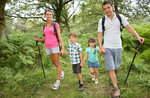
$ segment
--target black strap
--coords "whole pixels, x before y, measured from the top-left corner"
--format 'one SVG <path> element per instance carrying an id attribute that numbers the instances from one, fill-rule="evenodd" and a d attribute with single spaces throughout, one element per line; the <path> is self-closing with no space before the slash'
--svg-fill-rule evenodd
<path id="1" fill-rule="evenodd" d="M 117 12 L 116 15 L 120 23 L 120 29 L 121 33 L 124 27 L 125 28 L 122 23 L 122 21 L 121 17 Z M 104 37 L 105 25 L 104 27 L 105 20 L 105 16 L 103 16 L 102 21 L 102 27 L 103 35 Z M 123 40 L 122 33 L 121 35 L 121 39 Z M 104 42 L 104 38 L 103 37 L 103 41 L 102 44 Z"/>
<path id="2" fill-rule="evenodd" d="M 102 45 L 104 42 L 104 37 L 105 25 L 104 27 L 105 20 L 105 16 L 103 16 L 102 21 L 102 30 L 103 36 Z"/>
<path id="3" fill-rule="evenodd" d="M 102 21 L 102 28 L 104 34 L 105 28 L 104 24 L 105 22 L 105 16 L 103 16 Z"/>
<path id="4" fill-rule="evenodd" d="M 45 37 L 44 31 L 45 27 L 45 25 L 43 25 L 43 36 Z"/>
<path id="5" fill-rule="evenodd" d="M 116 15 L 120 22 L 120 29 L 121 33 L 124 27 L 122 23 L 122 20 L 119 14 L 117 12 Z"/>
<path id="6" fill-rule="evenodd" d="M 55 24 L 57 23 L 55 22 L 53 22 L 53 26 L 55 34 L 56 34 L 57 40 L 59 43 L 58 39 L 58 36 Z M 43 36 L 45 36 L 44 32 L 45 26 L 44 24 L 43 29 Z"/>
<path id="7" fill-rule="evenodd" d="M 60 51 L 61 51 L 61 48 L 59 43 L 58 36 L 55 24 L 57 23 L 55 22 L 53 22 L 53 24 L 54 32 L 55 32 L 58 43 Z"/>
<path id="8" fill-rule="evenodd" d="M 56 34 L 57 40 L 59 42 L 58 40 L 58 36 L 55 24 L 57 23 L 55 22 L 53 22 L 53 26 L 55 34 Z"/>

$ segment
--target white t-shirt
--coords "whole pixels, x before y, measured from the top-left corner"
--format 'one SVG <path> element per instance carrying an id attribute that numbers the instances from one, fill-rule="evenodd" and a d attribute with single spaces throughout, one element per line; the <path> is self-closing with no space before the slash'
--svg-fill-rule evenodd
<path id="1" fill-rule="evenodd" d="M 105 15 L 105 21 L 104 25 L 105 29 L 104 34 L 104 42 L 103 46 L 106 48 L 122 48 L 122 43 L 121 39 L 120 35 L 121 37 L 120 24 L 121 26 L 120 22 L 115 13 L 114 12 L 114 16 L 112 20 Z M 128 23 L 126 18 L 121 14 L 119 14 L 122 20 L 122 23 L 125 28 L 128 24 L 129 26 L 129 23 Z M 102 17 L 99 21 L 98 26 L 98 32 L 103 32 L 102 27 Z"/>

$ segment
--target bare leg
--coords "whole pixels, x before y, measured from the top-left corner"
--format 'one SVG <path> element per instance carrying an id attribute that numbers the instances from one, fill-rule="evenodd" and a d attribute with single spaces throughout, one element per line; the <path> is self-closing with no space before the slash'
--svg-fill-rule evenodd
<path id="1" fill-rule="evenodd" d="M 80 84 L 83 84 L 82 74 L 80 73 L 77 74 L 77 75 L 80 81 Z"/>
<path id="2" fill-rule="evenodd" d="M 92 67 L 90 67 L 90 72 L 93 76 L 94 74 L 94 72 Z"/>
<path id="3" fill-rule="evenodd" d="M 98 68 L 94 68 L 95 75 L 95 79 L 98 79 Z"/>
<path id="4" fill-rule="evenodd" d="M 109 70 L 109 75 L 111 80 L 114 87 L 117 87 L 117 83 L 115 71 L 113 70 Z"/>
<path id="5" fill-rule="evenodd" d="M 52 60 L 54 64 L 57 68 L 57 80 L 60 80 L 61 72 L 62 71 L 60 63 L 60 56 L 57 52 L 56 54 L 51 54 L 50 57 Z"/>

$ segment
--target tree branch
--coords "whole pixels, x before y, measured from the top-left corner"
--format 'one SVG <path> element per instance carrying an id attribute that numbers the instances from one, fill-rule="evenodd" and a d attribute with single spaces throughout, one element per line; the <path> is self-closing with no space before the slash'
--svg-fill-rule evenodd
<path id="1" fill-rule="evenodd" d="M 27 17 L 23 17 L 19 15 L 15 16 L 10 15 L 6 14 L 5 15 L 5 16 L 10 17 L 18 18 L 27 19 L 35 18 L 39 19 L 40 18 L 44 21 L 47 21 L 45 20 L 44 19 L 43 17 L 33 17 L 34 16 Z"/>
<path id="2" fill-rule="evenodd" d="M 69 0 L 67 1 L 62 4 L 63 6 L 68 3 L 74 0 Z"/>

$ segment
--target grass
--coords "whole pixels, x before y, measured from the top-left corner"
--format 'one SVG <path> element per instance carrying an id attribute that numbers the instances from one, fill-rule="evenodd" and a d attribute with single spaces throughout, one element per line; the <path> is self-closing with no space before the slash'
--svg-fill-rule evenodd
<path id="1" fill-rule="evenodd" d="M 100 83 L 96 84 L 91 80 L 91 76 L 86 62 L 83 68 L 82 69 L 83 78 L 85 85 L 85 89 L 82 91 L 78 91 L 78 79 L 76 75 L 72 73 L 72 66 L 70 63 L 69 59 L 69 55 L 65 56 L 61 56 L 60 61 L 61 61 L 61 65 L 65 73 L 65 78 L 61 81 L 61 85 L 59 89 L 57 90 L 52 90 L 52 87 L 57 78 L 56 68 L 55 68 L 50 59 L 45 53 L 45 51 L 43 48 L 42 52 L 44 53 L 42 56 L 45 69 L 46 77 L 46 79 L 44 79 L 43 74 L 40 63 L 41 62 L 37 60 L 35 65 L 29 66 L 32 68 L 25 68 L 21 71 L 17 73 L 11 73 L 11 70 L 8 68 L 4 68 L 4 70 L 0 71 L 4 73 L 1 75 L 7 75 L 2 77 L 5 79 L 1 80 L 0 81 L 0 97 L 5 98 L 110 98 L 111 96 L 113 86 L 111 85 L 110 80 L 108 73 L 105 69 L 105 65 L 104 60 L 102 54 L 99 54 L 98 56 L 100 64 L 100 67 L 98 68 L 99 72 L 98 78 Z M 131 52 L 123 51 L 123 56 L 121 66 L 117 75 L 118 83 L 121 93 L 121 98 L 150 98 L 150 80 L 149 73 L 142 71 L 143 65 L 144 64 L 141 60 L 141 65 L 138 63 L 140 62 L 140 58 L 136 57 L 135 62 L 138 66 L 132 69 L 126 85 L 124 85 L 124 81 L 126 77 L 130 65 L 133 57 L 133 53 Z M 87 43 L 84 41 L 87 40 L 91 34 L 87 34 L 77 37 L 79 38 L 78 42 L 81 43 L 83 50 L 83 56 L 84 54 L 85 48 L 87 47 Z M 69 45 L 68 44 L 69 40 L 64 41 L 65 46 Z M 68 39 L 68 37 L 64 35 L 63 39 Z M 92 33 L 92 36 L 97 36 L 97 34 Z M 148 67 L 147 66 L 143 68 L 145 68 L 149 71 Z M 6 81 L 6 83 L 4 82 L 2 81 Z M 84 38 L 81 37 L 84 36 Z"/>
<path id="2" fill-rule="evenodd" d="M 78 79 L 76 75 L 72 73 L 72 67 L 69 60 L 69 56 L 65 56 L 60 58 L 61 64 L 63 69 L 65 73 L 65 78 L 61 81 L 61 85 L 59 89 L 57 90 L 52 90 L 52 87 L 57 78 L 56 68 L 50 63 L 50 65 L 46 65 L 45 67 L 46 79 L 44 79 L 42 71 L 41 66 L 37 67 L 32 70 L 26 69 L 24 73 L 20 74 L 16 79 L 20 79 L 16 84 L 15 80 L 14 82 L 16 86 L 16 89 L 8 89 L 3 90 L 0 92 L 1 96 L 0 97 L 9 98 L 110 98 L 113 88 L 112 84 L 110 83 L 110 79 L 106 70 L 105 72 L 105 65 L 101 63 L 101 67 L 98 68 L 99 72 L 98 76 L 99 82 L 100 83 L 96 84 L 91 80 L 91 76 L 89 70 L 87 66 L 87 61 L 82 69 L 82 70 L 85 87 L 83 91 L 78 91 Z M 120 70 L 117 75 L 118 83 L 119 87 L 121 91 L 121 98 L 146 98 L 150 97 L 150 90 L 148 87 L 144 87 L 142 83 L 140 87 L 139 80 L 140 82 L 139 78 L 135 78 L 140 75 L 140 73 L 133 69 L 131 72 L 126 85 L 124 85 L 124 81 L 126 77 L 128 70 L 129 67 L 124 67 L 126 62 L 128 65 L 125 66 L 129 66 L 129 62 L 127 63 L 123 57 L 123 61 L 121 65 Z M 3 97 L 2 93 L 3 94 L 5 95 Z M 145 74 L 142 75 L 145 76 Z M 123 69 L 125 68 L 126 70 Z"/>

